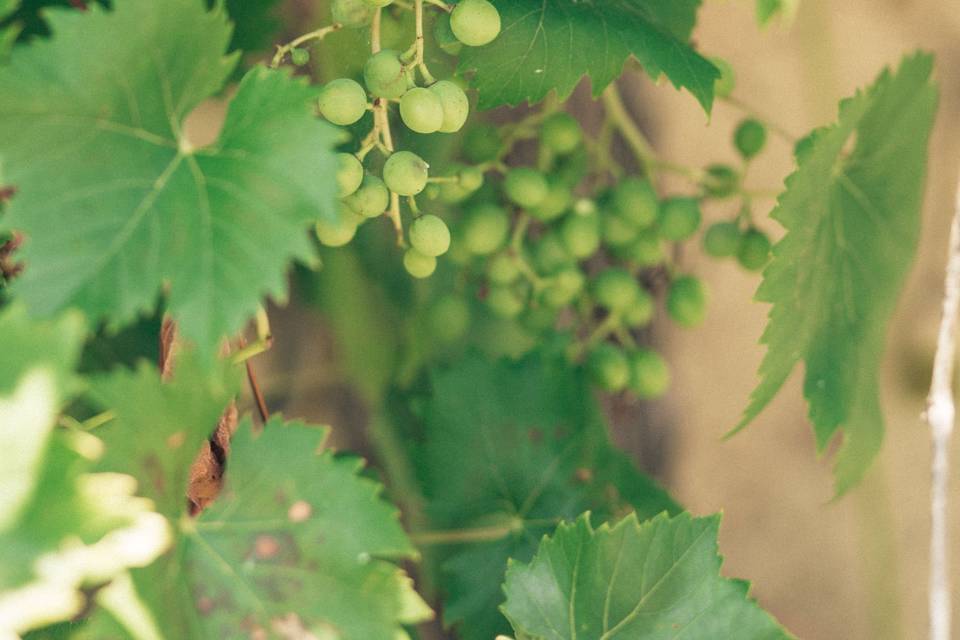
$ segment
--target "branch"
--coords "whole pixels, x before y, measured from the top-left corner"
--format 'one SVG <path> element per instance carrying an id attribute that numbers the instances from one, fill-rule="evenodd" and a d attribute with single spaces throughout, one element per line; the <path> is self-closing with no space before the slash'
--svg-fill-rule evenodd
<path id="1" fill-rule="evenodd" d="M 954 216 L 951 227 L 942 316 L 936 351 L 930 392 L 928 396 L 925 418 L 931 430 L 933 452 L 932 461 L 930 578 L 929 587 L 929 619 L 931 640 L 948 640 L 950 636 L 951 616 L 951 596 L 949 574 L 947 500 L 949 473 L 949 447 L 955 420 L 955 405 L 952 393 L 958 314 L 960 307 L 960 184 L 958 184 Z"/>

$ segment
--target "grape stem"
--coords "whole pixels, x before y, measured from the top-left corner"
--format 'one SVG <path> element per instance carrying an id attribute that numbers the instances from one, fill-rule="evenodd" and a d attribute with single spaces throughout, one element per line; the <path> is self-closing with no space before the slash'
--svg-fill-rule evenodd
<path id="1" fill-rule="evenodd" d="M 477 542 L 490 542 L 500 540 L 512 534 L 520 532 L 529 526 L 556 526 L 561 520 L 555 518 L 547 519 L 525 520 L 515 516 L 509 524 L 451 530 L 431 531 L 425 531 L 411 534 L 411 540 L 418 546 L 428 546 L 458 544 Z"/>
<path id="2" fill-rule="evenodd" d="M 270 68 L 277 68 L 282 62 L 284 57 L 294 49 L 308 42 L 321 40 L 330 34 L 343 28 L 343 24 L 335 23 L 334 24 L 323 27 L 300 36 L 292 41 L 284 45 L 278 45 L 277 50 L 270 64 Z"/>
<path id="3" fill-rule="evenodd" d="M 796 143 L 798 138 L 782 126 L 759 114 L 759 112 L 741 100 L 732 96 L 727 96 L 718 98 L 722 101 L 739 110 L 749 117 L 761 122 L 771 131 L 784 141 L 792 145 Z"/>
<path id="4" fill-rule="evenodd" d="M 414 55 L 413 60 L 409 63 L 410 69 L 418 69 L 426 84 L 431 85 L 436 82 L 435 78 L 430 72 L 424 60 L 424 37 L 423 14 L 423 4 L 424 0 L 415 0 L 414 10 L 415 16 L 415 41 L 412 47 Z"/>
<path id="5" fill-rule="evenodd" d="M 520 213 L 516 219 L 510 240 L 508 254 L 511 258 L 523 277 L 529 282 L 535 291 L 540 291 L 546 286 L 545 282 L 523 256 L 522 247 L 524 237 L 531 221 L 530 216 L 524 213 Z"/>
<path id="6" fill-rule="evenodd" d="M 632 150 L 640 163 L 645 175 L 652 178 L 657 162 L 656 154 L 651 144 L 636 124 L 626 108 L 615 82 L 611 83 L 602 94 L 602 99 L 606 113 L 606 117 L 620 133 Z"/>
<path id="7" fill-rule="evenodd" d="M 441 0 L 426 0 L 428 4 L 430 4 L 448 13 L 452 12 L 453 6 L 445 3 Z"/>

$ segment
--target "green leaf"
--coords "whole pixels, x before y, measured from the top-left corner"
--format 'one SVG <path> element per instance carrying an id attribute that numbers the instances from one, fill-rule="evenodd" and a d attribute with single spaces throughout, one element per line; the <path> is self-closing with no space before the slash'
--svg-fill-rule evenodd
<path id="1" fill-rule="evenodd" d="M 277 16 L 277 10 L 281 0 L 226 0 L 227 11 L 234 25 L 234 31 L 230 49 L 238 49 L 244 51 L 261 51 L 270 47 L 272 35 L 277 32 L 280 26 L 280 21 Z M 208 5 L 213 3 L 208 0 Z"/>
<path id="2" fill-rule="evenodd" d="M 769 348 L 760 369 L 761 380 L 737 429 L 752 421 L 775 395 L 799 360 L 805 363 L 804 391 L 820 452 L 841 429 L 844 441 L 836 457 L 836 487 L 838 495 L 853 486 L 861 477 L 880 448 L 883 432 L 878 376 L 887 324 L 915 253 L 918 237 L 928 141 L 939 94 L 931 81 L 932 57 L 918 53 L 905 59 L 896 74 L 885 70 L 872 87 L 841 103 L 838 124 L 816 131 L 799 156 L 799 168 L 787 181 L 787 189 L 771 215 L 787 229 L 787 235 L 777 245 L 756 299 L 774 304 L 762 340 Z"/>
<path id="3" fill-rule="evenodd" d="M 644 518 L 664 511 L 677 512 L 680 508 L 651 480 L 639 472 L 631 461 L 611 445 L 586 379 L 564 362 L 532 357 L 518 363 L 492 362 L 470 356 L 453 367 L 433 375 L 432 394 L 424 409 L 425 432 L 420 461 L 430 518 L 435 529 L 494 534 L 489 541 L 451 546 L 438 582 L 449 597 L 445 600 L 445 623 L 455 625 L 463 639 L 488 639 L 510 628 L 496 609 L 502 601 L 501 585 L 508 557 L 525 561 L 533 556 L 538 539 L 562 520 L 571 520 L 587 509 L 603 520 L 637 509 Z"/>
<path id="4" fill-rule="evenodd" d="M 0 20 L 6 17 L 17 9 L 19 5 L 19 0 L 0 0 Z"/>
<path id="5" fill-rule="evenodd" d="M 775 16 L 780 15 L 789 18 L 795 14 L 799 4 L 799 0 L 756 0 L 756 11 L 758 23 L 762 26 L 768 24 Z"/>
<path id="6" fill-rule="evenodd" d="M 23 231 L 27 237 L 22 255 L 27 267 L 13 289 L 39 315 L 70 306 L 81 307 L 92 319 L 121 324 L 154 307 L 160 287 L 169 291 L 168 309 L 185 337 L 196 342 L 203 354 L 214 354 L 222 336 L 238 330 L 267 295 L 282 299 L 286 294 L 285 271 L 290 261 L 314 259 L 306 228 L 319 216 L 333 213 L 335 129 L 313 117 L 310 104 L 316 90 L 280 71 L 257 68 L 247 74 L 231 103 L 222 132 L 213 146 L 196 149 L 181 130 L 185 116 L 201 101 L 219 90 L 235 64 L 235 56 L 223 57 L 231 31 L 222 6 L 206 13 L 201 0 L 126 0 L 110 13 L 92 5 L 88 12 L 49 12 L 54 38 L 14 49 L 9 66 L 0 67 L 0 148 L 9 181 L 19 189 L 3 225 Z"/>
<path id="7" fill-rule="evenodd" d="M 73 373 L 79 357 L 85 330 L 83 319 L 78 314 L 70 313 L 51 321 L 31 321 L 22 306 L 16 304 L 0 312 L 0 353 L 4 354 L 0 360 L 0 393 L 10 393 L 21 381 L 23 376 L 31 369 L 40 368 L 52 372 L 57 393 L 56 401 L 60 403 L 70 395 L 76 386 Z"/>
<path id="8" fill-rule="evenodd" d="M 578 638 L 659 640 L 668 638 L 762 640 L 786 639 L 792 637 L 748 597 L 748 583 L 719 576 L 722 560 L 717 553 L 717 539 L 720 517 L 696 518 L 684 513 L 670 519 L 665 513 L 641 524 L 633 513 L 613 526 L 605 524 L 594 530 L 587 513 L 574 523 L 560 525 L 553 536 L 544 539 L 530 564 L 511 563 L 504 587 L 507 599 L 502 608 L 520 640 L 571 640 Z"/>
<path id="9" fill-rule="evenodd" d="M 474 72 L 473 84 L 479 91 L 479 107 L 483 109 L 505 104 L 536 103 L 554 89 L 560 98 L 566 98 L 584 75 L 590 76 L 596 96 L 619 76 L 628 57 L 634 56 L 653 79 L 663 74 L 677 87 L 689 90 L 709 113 L 712 104 L 714 84 L 720 73 L 711 63 L 695 51 L 688 41 L 695 22 L 700 0 L 610 0 L 603 2 L 586 2 L 575 0 L 500 0 L 495 3 L 501 14 L 503 31 L 491 44 L 479 48 L 465 47 L 461 57 L 461 72 Z"/>

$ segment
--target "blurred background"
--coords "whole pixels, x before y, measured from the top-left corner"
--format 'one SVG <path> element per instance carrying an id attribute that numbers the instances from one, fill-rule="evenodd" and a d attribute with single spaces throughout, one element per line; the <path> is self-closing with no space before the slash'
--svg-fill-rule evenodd
<path id="1" fill-rule="evenodd" d="M 667 353 L 674 372 L 674 388 L 665 400 L 645 404 L 619 399 L 604 399 L 617 441 L 694 514 L 724 513 L 720 544 L 726 558 L 724 573 L 753 581 L 755 597 L 799 637 L 812 640 L 925 638 L 929 517 L 929 438 L 921 419 L 939 315 L 947 237 L 960 152 L 960 12 L 950 0 L 801 0 L 795 20 L 757 29 L 752 0 L 705 0 L 695 37 L 702 52 L 729 60 L 737 71 L 736 99 L 797 137 L 836 118 L 837 101 L 871 82 L 884 66 L 897 64 L 902 54 L 920 48 L 935 52 L 942 100 L 934 133 L 919 256 L 891 327 L 882 385 L 888 432 L 882 453 L 862 485 L 833 503 L 830 456 L 818 460 L 801 393 L 799 369 L 771 407 L 745 431 L 727 442 L 720 439 L 736 421 L 756 380 L 755 372 L 764 351 L 757 345 L 768 308 L 750 302 L 760 277 L 746 272 L 731 261 L 715 261 L 689 250 L 683 257 L 684 267 L 706 279 L 712 293 L 707 323 L 692 331 L 661 322 L 652 339 Z M 254 362 L 272 410 L 333 424 L 337 444 L 373 454 L 364 434 L 369 415 L 362 390 L 348 384 L 339 343 L 322 316 L 315 314 L 301 287 L 286 307 L 270 309 L 276 344 Z M 690 166 L 737 160 L 729 139 L 745 110 L 720 101 L 708 120 L 692 97 L 652 83 L 642 73 L 629 72 L 620 84 L 630 106 L 665 159 Z M 791 145 L 771 135 L 768 151 L 752 165 L 747 184 L 760 191 L 778 190 L 793 166 Z M 292 37 L 323 22 L 323 2 L 298 0 L 282 4 L 282 32 Z M 582 86 L 573 96 L 571 111 L 589 123 L 599 110 Z M 758 223 L 776 238 L 782 231 L 766 217 L 774 202 L 758 202 Z M 220 108 L 213 104 L 198 115 L 198 130 L 214 127 Z M 960 483 L 953 482 L 953 524 L 960 518 Z M 372 334 L 368 358 L 383 358 Z M 313 63 L 322 78 L 327 61 L 319 54 Z M 707 211 L 707 222 L 730 213 L 720 209 Z M 960 618 L 960 598 L 955 599 L 956 618 Z M 679 185 L 661 184 L 667 193 Z"/>

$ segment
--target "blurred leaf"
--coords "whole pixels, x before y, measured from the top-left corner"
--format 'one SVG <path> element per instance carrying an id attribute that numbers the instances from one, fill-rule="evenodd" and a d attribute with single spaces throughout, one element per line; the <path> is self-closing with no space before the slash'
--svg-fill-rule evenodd
<path id="1" fill-rule="evenodd" d="M 226 0 L 226 8 L 231 20 L 234 24 L 234 31 L 229 50 L 258 51 L 269 49 L 275 33 L 279 30 L 280 21 L 276 14 L 281 0 Z M 207 7 L 212 8 L 213 1 L 209 1 Z"/>
<path id="2" fill-rule="evenodd" d="M 605 524 L 594 530 L 586 514 L 573 523 L 561 524 L 552 537 L 545 538 L 529 564 L 511 563 L 504 587 L 507 599 L 503 609 L 518 637 L 525 640 L 572 640 L 580 638 L 665 640 L 669 638 L 760 640 L 788 639 L 792 637 L 748 597 L 748 583 L 719 576 L 722 560 L 717 553 L 717 539 L 720 517 L 696 518 L 684 513 L 672 518 L 663 514 L 641 524 L 633 513 L 613 526 Z"/>
<path id="3" fill-rule="evenodd" d="M 821 453 L 840 429 L 844 440 L 836 458 L 836 490 L 839 495 L 857 483 L 880 448 L 884 428 L 877 381 L 887 325 L 917 247 L 926 166 L 927 145 L 939 95 L 930 78 L 933 61 L 929 55 L 918 54 L 905 58 L 896 74 L 885 70 L 872 87 L 841 103 L 838 124 L 816 131 L 799 157 L 799 168 L 787 181 L 787 189 L 772 214 L 789 232 L 776 247 L 756 299 L 774 304 L 762 340 L 769 348 L 760 370 L 761 380 L 737 429 L 752 421 L 777 393 L 798 361 L 805 361 L 804 390 L 815 432 L 817 448 Z"/>
<path id="4" fill-rule="evenodd" d="M 757 20 L 761 26 L 768 24 L 776 15 L 781 15 L 787 18 L 791 18 L 796 12 L 799 5 L 799 0 L 757 0 L 756 5 Z"/>

